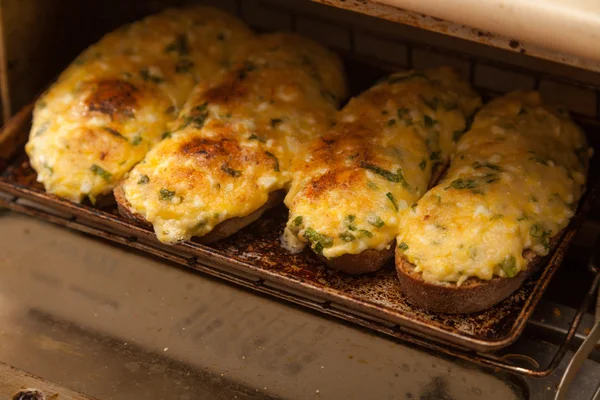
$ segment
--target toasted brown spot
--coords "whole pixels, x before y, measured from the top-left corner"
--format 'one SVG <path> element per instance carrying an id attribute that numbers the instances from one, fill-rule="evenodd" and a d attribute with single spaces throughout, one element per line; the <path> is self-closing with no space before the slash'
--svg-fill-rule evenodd
<path id="1" fill-rule="evenodd" d="M 115 80 L 103 80 L 95 83 L 95 86 L 85 101 L 88 110 L 92 112 L 98 112 L 109 115 L 113 119 L 124 118 L 133 118 L 137 104 L 136 96 L 139 91 L 135 86 L 128 82 L 114 79 Z"/>

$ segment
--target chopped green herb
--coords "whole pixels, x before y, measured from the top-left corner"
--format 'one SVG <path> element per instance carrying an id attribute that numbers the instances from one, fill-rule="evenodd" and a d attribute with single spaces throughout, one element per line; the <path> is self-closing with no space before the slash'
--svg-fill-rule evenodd
<path id="1" fill-rule="evenodd" d="M 206 220 L 202 220 L 200 221 L 194 225 L 192 229 L 195 230 L 201 229 L 202 228 L 207 225 L 208 221 Z"/>
<path id="2" fill-rule="evenodd" d="M 36 103 L 36 108 L 39 109 L 44 109 L 47 105 L 47 103 L 45 101 L 41 100 Z"/>
<path id="3" fill-rule="evenodd" d="M 195 65 L 193 61 L 186 59 L 180 59 L 175 65 L 175 72 L 178 73 L 186 73 L 190 71 L 194 66 Z"/>
<path id="4" fill-rule="evenodd" d="M 171 191 L 167 189 L 163 188 L 161 188 L 159 192 L 159 199 L 163 201 L 169 201 L 174 197 L 176 192 L 175 191 Z"/>
<path id="5" fill-rule="evenodd" d="M 42 135 L 48 128 L 50 124 L 50 122 L 49 121 L 45 121 L 45 122 L 41 124 L 37 130 L 36 129 L 35 136 L 37 136 Z"/>
<path id="6" fill-rule="evenodd" d="M 362 229 L 358 230 L 358 232 L 359 232 L 365 236 L 370 238 L 370 237 L 374 236 L 373 235 L 370 231 Z"/>
<path id="7" fill-rule="evenodd" d="M 450 187 L 457 189 L 470 189 L 478 187 L 478 185 L 476 181 L 472 179 L 464 179 L 460 178 L 451 182 Z"/>
<path id="8" fill-rule="evenodd" d="M 142 140 L 141 136 L 138 135 L 136 136 L 132 139 L 132 143 L 135 147 L 136 146 L 140 144 Z"/>
<path id="9" fill-rule="evenodd" d="M 522 106 L 518 113 L 518 116 L 521 116 L 527 114 L 527 110 L 523 107 Z"/>
<path id="10" fill-rule="evenodd" d="M 391 126 L 390 127 L 396 124 L 396 120 L 395 119 L 391 119 L 387 121 L 387 126 Z"/>
<path id="11" fill-rule="evenodd" d="M 396 174 L 386 170 L 373 164 L 361 162 L 360 167 L 371 171 L 383 177 L 389 181 L 396 183 L 402 183 L 403 187 L 407 188 L 409 186 L 403 176 L 401 167 L 398 169 Z"/>
<path id="12" fill-rule="evenodd" d="M 421 99 L 426 106 L 434 111 L 436 111 L 438 107 L 439 101 L 440 100 L 436 97 L 432 98 L 433 99 L 428 99 L 423 96 L 419 96 L 421 97 Z"/>
<path id="13" fill-rule="evenodd" d="M 272 128 L 275 128 L 284 121 L 280 118 L 270 119 L 270 124 Z"/>
<path id="14" fill-rule="evenodd" d="M 484 163 L 482 164 L 477 161 L 475 161 L 472 165 L 473 168 L 475 169 L 488 168 L 497 171 L 502 171 L 504 170 L 500 167 L 494 164 L 488 163 Z"/>
<path id="15" fill-rule="evenodd" d="M 430 154 L 430 160 L 434 161 L 436 160 L 440 160 L 441 158 L 441 151 L 435 151 Z"/>
<path id="16" fill-rule="evenodd" d="M 355 236 L 352 234 L 348 232 L 344 232 L 339 235 L 340 239 L 346 242 L 350 242 L 354 240 L 355 240 Z"/>
<path id="17" fill-rule="evenodd" d="M 355 215 L 347 215 L 345 219 L 345 221 L 349 224 L 353 223 L 355 221 L 356 217 Z"/>
<path id="18" fill-rule="evenodd" d="M 548 250 L 550 246 L 549 245 L 549 238 L 551 234 L 551 230 L 546 230 L 541 226 L 537 224 L 533 224 L 535 225 L 532 225 L 529 232 L 531 236 L 540 239 L 541 242 L 544 247 Z"/>
<path id="19" fill-rule="evenodd" d="M 104 179 L 106 181 L 110 181 L 112 176 L 112 174 L 99 166 L 95 164 L 94 164 L 90 167 L 90 171 Z"/>
<path id="20" fill-rule="evenodd" d="M 267 142 L 264 139 L 260 137 L 255 134 L 251 134 L 248 138 L 248 140 L 256 140 L 263 143 Z"/>
<path id="21" fill-rule="evenodd" d="M 238 177 L 242 175 L 242 172 L 238 170 L 232 169 L 227 163 L 223 163 L 221 167 L 221 170 L 233 177 Z"/>
<path id="22" fill-rule="evenodd" d="M 172 134 L 170 131 L 167 131 L 163 133 L 161 137 L 163 138 L 161 139 L 169 138 L 173 135 Z"/>
<path id="23" fill-rule="evenodd" d="M 140 71 L 140 75 L 143 80 L 149 82 L 156 83 L 160 83 L 164 81 L 163 77 L 157 75 L 153 75 L 148 68 L 142 68 Z"/>
<path id="24" fill-rule="evenodd" d="M 186 34 L 180 34 L 176 36 L 174 41 L 169 44 L 165 47 L 164 51 L 168 53 L 170 52 L 174 52 L 181 56 L 189 54 L 190 48 L 188 40 Z"/>
<path id="25" fill-rule="evenodd" d="M 239 79 L 241 80 L 245 79 L 248 75 L 248 73 L 253 71 L 257 68 L 256 67 L 252 62 L 246 61 L 240 70 L 238 74 Z"/>
<path id="26" fill-rule="evenodd" d="M 280 172 L 279 160 L 278 159 L 275 155 L 268 151 L 265 151 L 265 154 L 270 157 L 274 160 L 274 169 L 276 172 Z"/>
<path id="27" fill-rule="evenodd" d="M 398 245 L 398 248 L 404 251 L 408 250 L 409 246 L 406 243 L 402 242 Z"/>
<path id="28" fill-rule="evenodd" d="M 421 170 L 425 170 L 427 163 L 426 159 L 423 159 L 419 164 L 419 166 Z"/>
<path id="29" fill-rule="evenodd" d="M 528 216 L 524 215 L 522 216 L 518 218 L 517 217 L 517 221 L 521 221 L 529 219 L 528 218 Z"/>
<path id="30" fill-rule="evenodd" d="M 416 209 L 418 205 L 417 203 L 413 203 L 411 206 L 412 211 L 415 212 L 416 212 Z"/>
<path id="31" fill-rule="evenodd" d="M 302 216 L 298 216 L 292 221 L 294 225 L 295 226 L 299 226 L 301 225 L 303 221 L 303 217 Z"/>
<path id="32" fill-rule="evenodd" d="M 515 256 L 511 255 L 507 257 L 499 264 L 501 268 L 505 273 L 508 277 L 513 277 L 517 275 L 519 271 L 518 270 L 516 265 L 516 261 Z"/>
<path id="33" fill-rule="evenodd" d="M 436 121 L 429 116 L 425 115 L 423 118 L 424 124 L 427 127 L 433 127 L 437 121 Z"/>
<path id="34" fill-rule="evenodd" d="M 367 185 L 370 189 L 377 190 L 378 188 L 378 187 L 374 182 L 370 181 L 369 182 L 368 180 Z"/>
<path id="35" fill-rule="evenodd" d="M 371 215 L 367 218 L 367 222 L 372 225 L 378 228 L 379 228 L 385 225 L 385 223 L 379 216 L 375 215 Z"/>
<path id="36" fill-rule="evenodd" d="M 149 183 L 150 181 L 149 177 L 146 175 L 141 175 L 139 180 L 138 180 L 137 184 L 141 184 L 140 185 Z"/>
<path id="37" fill-rule="evenodd" d="M 395 199 L 392 193 L 387 191 L 386 196 L 390 201 L 394 207 L 395 210 L 398 211 L 399 211 L 399 209 Z"/>
<path id="38" fill-rule="evenodd" d="M 537 156 L 534 156 L 529 158 L 529 160 L 531 160 L 543 165 L 548 166 L 550 165 L 550 160 L 548 159 Z"/>
<path id="39" fill-rule="evenodd" d="M 322 254 L 323 248 L 327 248 L 333 246 L 333 240 L 330 236 L 323 235 L 314 230 L 312 227 L 308 227 L 304 232 L 304 236 L 312 245 L 314 251 L 318 254 Z"/>
<path id="40" fill-rule="evenodd" d="M 114 129 L 109 127 L 102 127 L 103 130 L 107 132 L 116 137 L 127 140 L 121 133 Z"/>

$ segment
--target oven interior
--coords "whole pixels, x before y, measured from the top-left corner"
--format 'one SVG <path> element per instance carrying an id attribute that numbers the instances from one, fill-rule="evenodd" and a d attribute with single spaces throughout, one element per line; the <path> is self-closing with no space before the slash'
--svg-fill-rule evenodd
<path id="1" fill-rule="evenodd" d="M 471 41 L 355 12 L 339 2 L 333 6 L 300 0 L 215 0 L 200 2 L 217 6 L 238 15 L 258 31 L 292 30 L 313 38 L 340 53 L 344 58 L 352 96 L 359 93 L 383 75 L 393 70 L 442 66 L 453 66 L 487 99 L 516 89 L 537 89 L 549 101 L 565 105 L 586 132 L 591 146 L 600 152 L 600 73 L 542 59 L 533 55 L 520 43 L 509 43 L 510 49 L 495 48 L 485 43 L 491 42 L 492 33 L 473 30 Z M 111 29 L 171 5 L 180 5 L 182 1 L 108 1 L 91 4 L 70 0 L 54 3 L 32 0 L 2 2 L 3 49 L 2 102 L 4 122 L 28 105 L 79 52 Z M 553 278 L 540 304 L 525 329 L 524 337 L 501 355 L 517 366 L 531 369 L 531 363 L 547 363 L 562 342 L 571 325 L 573 317 L 587 295 L 590 300 L 582 317 L 582 324 L 568 348 L 576 350 L 593 324 L 596 301 L 587 294 L 592 276 L 587 268 L 597 239 L 600 235 L 600 205 L 596 200 L 566 256 L 562 267 Z M 590 182 L 598 182 L 599 162 L 596 156 L 591 163 Z M 600 351 L 591 352 L 591 359 L 600 362 Z"/>

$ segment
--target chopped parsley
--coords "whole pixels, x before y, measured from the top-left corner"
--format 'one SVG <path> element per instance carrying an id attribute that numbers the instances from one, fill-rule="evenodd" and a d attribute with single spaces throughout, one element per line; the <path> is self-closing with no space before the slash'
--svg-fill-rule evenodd
<path id="1" fill-rule="evenodd" d="M 479 186 L 477 182 L 475 180 L 471 179 L 464 179 L 460 178 L 455 180 L 450 183 L 450 187 L 451 187 L 455 189 L 470 189 L 475 188 Z"/>
<path id="2" fill-rule="evenodd" d="M 433 161 L 440 160 L 441 158 L 441 151 L 435 151 L 430 154 L 430 160 Z"/>
<path id="3" fill-rule="evenodd" d="M 535 225 L 532 225 L 529 232 L 532 237 L 540 239 L 541 243 L 547 251 L 550 247 L 549 244 L 549 239 L 551 234 L 551 230 L 546 230 L 541 226 L 537 224 L 533 224 Z"/>
<path id="4" fill-rule="evenodd" d="M 303 221 L 303 217 L 301 216 L 297 216 L 292 222 L 294 226 L 299 226 L 301 225 Z"/>
<path id="5" fill-rule="evenodd" d="M 233 177 L 238 177 L 242 175 L 242 172 L 238 170 L 232 169 L 227 163 L 223 163 L 221 167 L 221 170 Z"/>
<path id="6" fill-rule="evenodd" d="M 475 161 L 472 165 L 473 168 L 475 169 L 488 168 L 497 171 L 502 171 L 504 170 L 500 167 L 494 164 L 488 163 L 484 163 L 482 164 L 477 161 Z"/>
<path id="7" fill-rule="evenodd" d="M 404 251 L 408 250 L 409 246 L 406 243 L 402 242 L 398 245 L 398 248 Z"/>
<path id="8" fill-rule="evenodd" d="M 339 234 L 340 239 L 345 242 L 350 242 L 354 240 L 355 240 L 355 236 L 352 234 L 348 232 L 344 232 L 344 233 Z"/>
<path id="9" fill-rule="evenodd" d="M 136 136 L 132 139 L 132 143 L 135 147 L 136 146 L 140 144 L 142 140 L 141 136 L 138 135 Z"/>
<path id="10" fill-rule="evenodd" d="M 305 231 L 303 236 L 309 241 L 312 245 L 313 250 L 318 254 L 322 254 L 323 249 L 333 246 L 333 239 L 330 237 L 319 233 L 309 226 Z"/>
<path id="11" fill-rule="evenodd" d="M 161 139 L 169 138 L 173 135 L 172 134 L 170 131 L 167 131 L 163 133 L 161 137 L 163 138 Z"/>
<path id="12" fill-rule="evenodd" d="M 248 75 L 248 73 L 254 71 L 257 67 L 252 63 L 248 61 L 245 61 L 243 66 L 240 69 L 238 75 L 239 79 L 241 80 L 245 79 Z"/>
<path id="13" fill-rule="evenodd" d="M 140 185 L 149 183 L 150 181 L 149 177 L 146 175 L 141 175 L 140 179 L 138 180 L 137 184 L 141 184 Z"/>
<path id="14" fill-rule="evenodd" d="M 123 139 L 127 140 L 126 139 L 121 133 L 114 129 L 109 127 L 102 127 L 103 130 L 107 132 L 116 137 Z"/>
<path id="15" fill-rule="evenodd" d="M 387 191 L 386 196 L 389 199 L 393 206 L 396 211 L 399 211 L 399 209 L 396 201 L 392 193 Z"/>
<path id="16" fill-rule="evenodd" d="M 434 111 L 436 111 L 438 107 L 439 103 L 439 99 L 437 97 L 431 98 L 433 99 L 428 99 L 423 96 L 420 96 L 424 104 L 429 108 Z"/>
<path id="17" fill-rule="evenodd" d="M 397 110 L 397 115 L 400 120 L 404 121 L 405 125 L 408 126 L 412 125 L 412 119 L 407 108 L 401 108 Z"/>
<path id="18" fill-rule="evenodd" d="M 396 120 L 395 119 L 391 119 L 387 121 L 387 126 L 391 127 L 392 126 L 396 124 Z"/>
<path id="19" fill-rule="evenodd" d="M 427 160 L 425 159 L 423 159 L 419 164 L 419 166 L 421 170 L 425 170 L 427 164 Z"/>
<path id="20" fill-rule="evenodd" d="M 550 165 L 550 160 L 546 158 L 540 157 L 536 155 L 529 158 L 529 160 L 534 161 L 538 163 L 543 165 L 548 166 Z"/>
<path id="21" fill-rule="evenodd" d="M 276 172 L 280 172 L 279 160 L 278 159 L 275 155 L 268 151 L 265 151 L 265 154 L 270 157 L 274 160 L 274 169 Z"/>
<path id="22" fill-rule="evenodd" d="M 193 61 L 186 59 L 180 59 L 175 65 L 175 72 L 178 73 L 186 73 L 190 71 L 194 66 L 195 65 Z"/>
<path id="23" fill-rule="evenodd" d="M 251 134 L 248 138 L 248 140 L 256 140 L 263 143 L 267 142 L 264 139 L 260 137 L 255 134 Z"/>
<path id="24" fill-rule="evenodd" d="M 163 77 L 157 75 L 153 75 L 148 68 L 142 68 L 140 71 L 140 75 L 143 80 L 149 82 L 156 83 L 160 83 L 164 81 Z"/>
<path id="25" fill-rule="evenodd" d="M 358 232 L 369 238 L 373 236 L 373 235 L 370 231 L 362 229 L 358 230 Z"/>
<path id="26" fill-rule="evenodd" d="M 190 46 L 186 34 L 180 34 L 176 36 L 175 40 L 167 45 L 164 50 L 167 53 L 174 52 L 181 56 L 188 55 L 190 51 Z"/>
<path id="27" fill-rule="evenodd" d="M 159 191 L 159 199 L 162 201 L 170 201 L 174 197 L 176 192 L 175 191 L 171 191 L 167 189 L 163 188 L 162 187 Z"/>
<path id="28" fill-rule="evenodd" d="M 190 114 L 184 118 L 182 126 L 179 127 L 179 129 L 183 129 L 192 123 L 196 129 L 201 129 L 204 125 L 205 121 L 208 116 L 208 103 L 204 101 L 204 103 L 193 108 Z"/>
<path id="29" fill-rule="evenodd" d="M 511 255 L 507 257 L 499 264 L 501 268 L 505 273 L 508 277 L 513 277 L 517 275 L 519 271 L 518 270 L 516 265 L 516 261 L 515 256 Z"/>
<path id="30" fill-rule="evenodd" d="M 378 189 L 378 187 L 374 182 L 370 181 L 368 181 L 367 186 L 368 187 L 371 189 L 376 190 Z"/>
<path id="31" fill-rule="evenodd" d="M 409 186 L 403 176 L 401 167 L 398 169 L 396 174 L 393 173 L 373 164 L 361 162 L 360 167 L 371 171 L 383 177 L 389 181 L 396 183 L 402 183 L 403 187 L 407 188 Z"/>
<path id="32" fill-rule="evenodd" d="M 99 166 L 95 164 L 94 164 L 90 167 L 90 171 L 104 179 L 106 181 L 110 181 L 112 177 L 112 174 Z"/>
<path id="33" fill-rule="evenodd" d="M 423 120 L 425 126 L 428 127 L 433 127 L 437 121 L 433 119 L 429 116 L 428 115 L 424 115 Z"/>
<path id="34" fill-rule="evenodd" d="M 279 118 L 275 118 L 270 120 L 270 124 L 272 128 L 276 128 L 277 126 L 283 122 L 283 119 Z"/>
<path id="35" fill-rule="evenodd" d="M 378 228 L 379 228 L 385 225 L 385 223 L 379 216 L 375 215 L 372 215 L 367 218 L 367 222 L 372 225 Z"/>

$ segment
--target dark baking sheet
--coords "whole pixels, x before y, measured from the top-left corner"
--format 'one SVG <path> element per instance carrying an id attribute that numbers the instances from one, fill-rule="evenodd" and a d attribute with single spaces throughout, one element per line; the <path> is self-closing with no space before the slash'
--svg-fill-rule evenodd
<path id="1" fill-rule="evenodd" d="M 371 322 L 397 333 L 406 331 L 467 349 L 485 352 L 497 350 L 507 346 L 517 339 L 555 271 L 559 266 L 589 201 L 584 199 L 576 217 L 564 232 L 559 244 L 542 271 L 502 303 L 484 312 L 466 315 L 452 315 L 428 313 L 407 303 L 396 282 L 395 271 L 391 263 L 378 272 L 358 277 L 351 277 L 328 269 L 309 250 L 297 255 L 290 254 L 280 247 L 279 238 L 286 220 L 286 209 L 282 206 L 269 211 L 257 222 L 225 240 L 209 246 L 188 242 L 173 246 L 166 246 L 158 243 L 150 229 L 134 224 L 120 216 L 112 204 L 94 208 L 91 204 L 75 204 L 44 192 L 29 164 L 22 145 L 28 134 L 31 108 L 27 107 L 4 129 L 0 143 L 12 143 L 13 151 L 5 154 L 1 163 L 0 191 L 9 194 L 3 204 L 11 209 L 32 214 L 138 248 L 198 269 L 212 269 L 215 275 L 243 284 L 294 302 L 310 306 L 353 322 L 362 321 Z"/>

